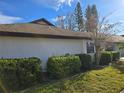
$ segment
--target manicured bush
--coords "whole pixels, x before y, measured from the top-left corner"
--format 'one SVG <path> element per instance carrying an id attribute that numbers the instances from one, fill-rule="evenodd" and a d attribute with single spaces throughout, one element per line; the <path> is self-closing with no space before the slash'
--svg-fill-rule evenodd
<path id="1" fill-rule="evenodd" d="M 92 59 L 90 55 L 84 54 L 77 54 L 76 53 L 77 57 L 78 55 L 81 61 L 81 69 L 84 70 L 88 70 L 92 68 Z"/>
<path id="2" fill-rule="evenodd" d="M 33 85 L 34 84 L 35 84 L 41 81 L 41 63 L 40 59 L 33 57 L 29 58 L 25 58 L 11 59 L 0 59 L 0 77 L 4 83 L 5 85 L 6 86 L 11 89 L 14 90 L 20 89 L 21 88 L 25 88 Z"/>
<path id="3" fill-rule="evenodd" d="M 80 72 L 81 63 L 79 57 L 77 56 L 53 56 L 55 57 L 51 57 L 48 59 L 47 66 L 48 75 L 53 78 L 58 78 L 58 79 L 66 77 L 76 73 Z"/>
<path id="4" fill-rule="evenodd" d="M 112 60 L 112 53 L 110 52 L 104 51 L 106 52 L 102 52 L 101 55 L 100 61 L 100 65 L 109 65 L 109 64 Z"/>
<path id="5" fill-rule="evenodd" d="M 120 57 L 120 53 L 116 51 L 112 51 L 111 54 L 112 52 L 112 61 L 118 61 Z"/>
<path id="6" fill-rule="evenodd" d="M 0 93 L 8 93 L 8 91 L 5 87 L 0 78 Z M 9 93 L 11 93 L 10 90 Z"/>
<path id="7" fill-rule="evenodd" d="M 120 56 L 120 53 L 116 51 L 106 51 L 102 52 L 100 60 L 100 65 L 108 65 L 110 62 L 119 60 Z"/>

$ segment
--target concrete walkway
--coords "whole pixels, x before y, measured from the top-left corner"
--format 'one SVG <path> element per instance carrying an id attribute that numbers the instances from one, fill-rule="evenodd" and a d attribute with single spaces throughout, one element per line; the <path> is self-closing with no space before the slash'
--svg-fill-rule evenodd
<path id="1" fill-rule="evenodd" d="M 124 93 L 124 90 L 120 92 L 120 93 Z"/>
<path id="2" fill-rule="evenodd" d="M 124 57 L 122 57 L 121 56 L 120 61 L 124 61 Z"/>
<path id="3" fill-rule="evenodd" d="M 121 56 L 120 61 L 124 61 L 124 57 L 122 57 Z M 120 93 L 124 93 L 124 90 L 120 92 Z"/>

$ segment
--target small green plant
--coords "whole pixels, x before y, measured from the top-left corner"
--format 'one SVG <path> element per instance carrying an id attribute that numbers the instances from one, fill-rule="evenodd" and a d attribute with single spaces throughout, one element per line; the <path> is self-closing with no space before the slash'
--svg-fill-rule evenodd
<path id="1" fill-rule="evenodd" d="M 63 78 L 76 73 L 80 72 L 81 63 L 79 57 L 77 56 L 53 56 L 55 57 L 50 57 L 48 60 L 47 66 L 47 70 L 50 77 L 61 79 L 59 78 Z"/>

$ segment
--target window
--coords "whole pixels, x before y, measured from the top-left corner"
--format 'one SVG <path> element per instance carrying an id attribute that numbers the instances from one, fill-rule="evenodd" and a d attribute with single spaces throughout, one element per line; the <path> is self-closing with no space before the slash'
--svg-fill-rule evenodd
<path id="1" fill-rule="evenodd" d="M 87 53 L 94 53 L 94 43 L 90 42 L 87 42 Z"/>

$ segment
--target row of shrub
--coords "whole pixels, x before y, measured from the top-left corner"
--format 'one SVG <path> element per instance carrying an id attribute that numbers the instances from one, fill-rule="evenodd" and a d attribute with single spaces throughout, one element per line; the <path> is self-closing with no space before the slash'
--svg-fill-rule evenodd
<path id="1" fill-rule="evenodd" d="M 107 65 L 111 62 L 113 61 L 114 62 L 118 60 L 119 60 L 120 56 L 120 53 L 115 51 L 105 51 L 101 53 L 100 64 L 101 65 Z"/>
<path id="2" fill-rule="evenodd" d="M 59 56 L 50 57 L 48 60 L 47 67 L 48 75 L 53 78 L 58 78 L 58 79 L 72 75 L 77 73 L 80 72 L 81 69 L 84 70 L 91 68 L 92 64 L 91 57 L 90 55 L 82 54 L 77 54 L 75 55 Z"/>
<path id="3" fill-rule="evenodd" d="M 42 77 L 41 60 L 39 58 L 33 57 L 29 57 L 31 58 L 25 58 L 7 59 L 0 59 L 0 79 L 5 86 L 6 87 L 10 90 L 17 90 L 29 87 L 42 81 Z M 70 55 L 58 56 L 54 56 L 49 58 L 47 64 L 47 69 L 49 77 L 60 79 L 71 75 L 76 74 L 80 72 L 80 70 L 85 70 L 90 68 L 91 66 L 91 56 L 84 54 L 78 54 L 74 55 Z"/>
<path id="4" fill-rule="evenodd" d="M 38 82 L 42 81 L 42 74 L 41 65 L 41 61 L 40 59 L 35 57 L 30 57 L 32 58 L 26 58 L 8 59 L 0 59 L 0 80 L 2 80 L 5 85 L 6 86 L 11 89 L 13 90 L 18 89 L 26 88 L 38 83 Z M 47 70 L 49 77 L 54 78 L 60 79 L 71 75 L 79 73 L 82 70 L 86 70 L 84 71 L 91 69 L 93 64 L 91 58 L 91 56 L 86 54 L 77 54 L 73 55 L 69 55 L 59 56 L 54 56 L 49 58 L 47 64 Z M 119 52 L 102 52 L 100 60 L 100 65 L 108 65 L 111 61 L 115 61 L 119 59 L 120 55 Z"/>
<path id="5" fill-rule="evenodd" d="M 0 78 L 3 82 L 4 85 L 8 88 L 12 90 L 16 90 L 24 88 L 26 88 L 35 84 L 41 81 L 42 80 L 41 76 L 42 78 L 41 69 L 41 60 L 37 58 L 33 57 L 29 58 L 25 58 L 9 59 L 0 59 Z"/>

